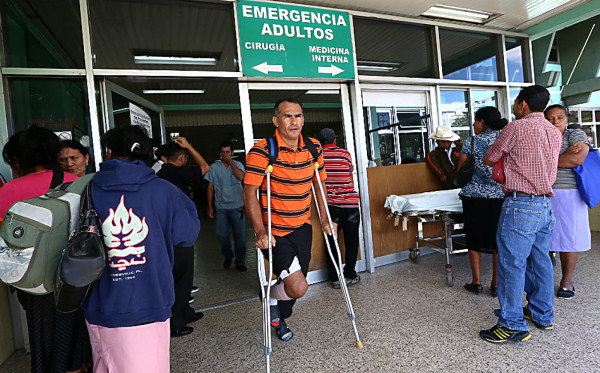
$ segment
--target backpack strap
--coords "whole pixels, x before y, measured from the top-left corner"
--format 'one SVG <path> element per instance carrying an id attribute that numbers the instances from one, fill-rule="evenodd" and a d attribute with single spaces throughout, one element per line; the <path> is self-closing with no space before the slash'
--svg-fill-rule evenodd
<path id="1" fill-rule="evenodd" d="M 307 148 L 312 155 L 315 164 L 319 162 L 318 161 L 319 154 L 315 144 L 309 137 L 304 138 L 303 136 L 302 138 Z"/>
<path id="2" fill-rule="evenodd" d="M 277 140 L 275 136 L 272 137 L 267 139 L 267 156 L 269 161 L 268 166 L 273 165 L 277 159 L 278 155 L 278 144 Z"/>
<path id="3" fill-rule="evenodd" d="M 63 183 L 64 179 L 64 172 L 61 170 L 53 170 L 52 173 L 52 178 L 51 180 L 49 189 L 52 189 Z"/>
<path id="4" fill-rule="evenodd" d="M 278 149 L 279 149 L 277 140 L 275 136 L 267 139 L 267 156 L 269 161 L 268 165 L 273 165 L 277 159 L 278 155 Z M 301 135 L 300 135 L 306 146 L 313 158 L 314 163 L 318 163 L 319 153 L 314 142 L 307 137 L 305 138 Z"/>

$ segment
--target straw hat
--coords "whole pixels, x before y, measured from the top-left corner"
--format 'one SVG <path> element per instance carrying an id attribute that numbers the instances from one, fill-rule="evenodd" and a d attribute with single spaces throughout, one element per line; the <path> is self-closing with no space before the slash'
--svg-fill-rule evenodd
<path id="1" fill-rule="evenodd" d="M 451 127 L 445 126 L 438 126 L 434 132 L 429 136 L 429 139 L 436 140 L 451 141 L 455 141 L 461 138 L 457 135 L 458 134 L 453 133 Z"/>

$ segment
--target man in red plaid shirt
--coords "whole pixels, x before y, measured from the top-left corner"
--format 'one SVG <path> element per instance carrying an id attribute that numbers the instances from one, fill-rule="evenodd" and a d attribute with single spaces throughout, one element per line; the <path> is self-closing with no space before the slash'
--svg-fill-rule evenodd
<path id="1" fill-rule="evenodd" d="M 498 297 L 501 309 L 495 311 L 499 323 L 490 329 L 480 331 L 481 338 L 492 343 L 516 342 L 528 340 L 531 336 L 525 319 L 530 319 L 539 330 L 553 330 L 553 313 L 554 291 L 553 268 L 549 253 L 552 237 L 551 232 L 555 224 L 550 198 L 553 194 L 552 187 L 556 179 L 559 153 L 562 143 L 562 136 L 559 130 L 544 118 L 543 112 L 549 100 L 549 92 L 543 87 L 535 85 L 522 89 L 515 100 L 513 111 L 517 119 L 506 126 L 494 144 L 490 146 L 483 163 L 492 166 L 503 157 L 506 181 L 503 185 L 505 199 L 497 231 L 498 255 Z M 529 305 L 522 307 L 523 290 Z"/>

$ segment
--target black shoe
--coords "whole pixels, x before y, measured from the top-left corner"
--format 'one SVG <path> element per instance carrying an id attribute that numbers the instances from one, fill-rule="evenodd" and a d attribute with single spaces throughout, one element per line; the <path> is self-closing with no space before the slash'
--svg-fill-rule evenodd
<path id="1" fill-rule="evenodd" d="M 230 259 L 225 259 L 223 263 L 223 265 L 224 269 L 228 269 L 231 265 L 232 264 L 232 260 Z"/>
<path id="2" fill-rule="evenodd" d="M 199 291 L 199 288 L 196 286 L 192 286 L 191 293 L 192 294 L 194 294 Z"/>
<path id="3" fill-rule="evenodd" d="M 565 289 L 567 288 L 559 288 L 559 290 L 557 292 L 557 296 L 558 298 L 567 299 L 574 297 L 575 293 L 575 290 L 573 286 L 573 290 Z"/>
<path id="4" fill-rule="evenodd" d="M 469 284 L 465 284 L 464 287 L 466 290 L 475 294 L 479 294 L 482 293 L 483 289 L 482 285 L 480 284 L 473 284 L 467 283 Z"/>
<path id="5" fill-rule="evenodd" d="M 552 330 L 554 329 L 553 325 L 547 326 L 540 324 L 532 320 L 531 312 L 527 307 L 523 307 L 523 310 L 524 318 L 532 321 L 535 327 L 541 330 Z"/>
<path id="6" fill-rule="evenodd" d="M 498 296 L 497 291 L 497 287 L 491 286 L 490 291 L 492 297 L 496 297 Z"/>
<path id="7" fill-rule="evenodd" d="M 509 341 L 518 342 L 525 341 L 531 338 L 531 334 L 527 331 L 523 331 L 511 329 L 498 324 L 490 329 L 486 330 L 481 330 L 479 334 L 481 338 L 488 342 L 493 343 L 504 343 Z"/>
<path id="8" fill-rule="evenodd" d="M 293 338 L 293 334 L 292 332 L 287 326 L 284 320 L 280 320 L 279 323 L 278 327 L 274 327 L 275 330 L 278 338 L 283 341 L 287 342 Z"/>
<path id="9" fill-rule="evenodd" d="M 247 271 L 247 267 L 244 265 L 238 265 L 237 267 L 236 265 L 236 270 L 240 272 L 245 272 Z"/>
<path id="10" fill-rule="evenodd" d="M 194 329 L 193 328 L 188 326 L 184 326 L 183 328 L 177 330 L 171 331 L 171 337 L 179 337 L 191 334 L 192 333 Z"/>
<path id="11" fill-rule="evenodd" d="M 194 297 L 190 296 L 189 299 L 188 303 L 191 304 L 195 301 Z"/>
<path id="12" fill-rule="evenodd" d="M 293 334 L 286 324 L 285 321 L 280 319 L 280 314 L 278 305 L 270 305 L 271 326 L 276 332 L 278 338 L 283 341 L 289 341 L 293 336 Z"/>
<path id="13" fill-rule="evenodd" d="M 189 320 L 188 319 L 187 323 L 193 323 L 198 321 L 203 318 L 204 314 L 202 312 L 198 311 L 199 312 L 195 312 L 193 317 Z"/>

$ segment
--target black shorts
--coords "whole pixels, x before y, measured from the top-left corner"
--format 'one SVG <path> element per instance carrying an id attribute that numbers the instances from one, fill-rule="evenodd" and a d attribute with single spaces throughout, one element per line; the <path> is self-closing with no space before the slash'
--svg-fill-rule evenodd
<path id="1" fill-rule="evenodd" d="M 294 231 L 284 236 L 275 236 L 276 244 L 273 248 L 273 272 L 276 276 L 280 275 L 282 271 L 289 269 L 295 256 L 298 257 L 302 272 L 306 276 L 309 268 L 309 264 L 311 257 L 312 235 L 312 225 L 305 223 Z M 262 250 L 264 256 L 268 261 L 268 250 Z"/>

